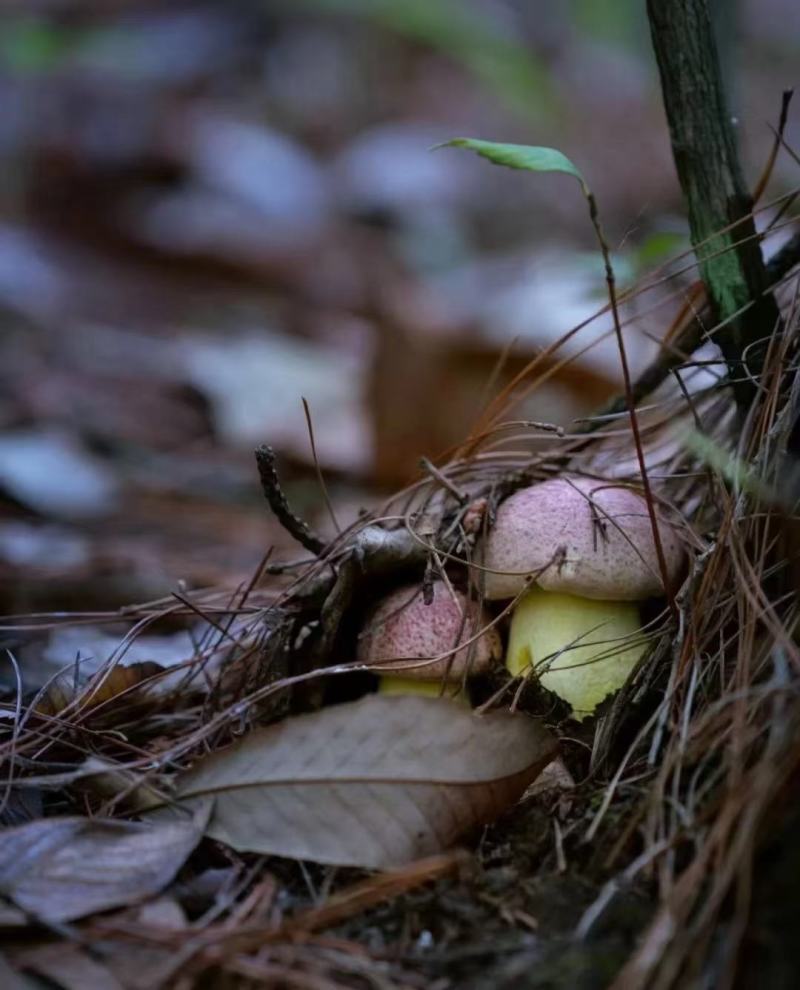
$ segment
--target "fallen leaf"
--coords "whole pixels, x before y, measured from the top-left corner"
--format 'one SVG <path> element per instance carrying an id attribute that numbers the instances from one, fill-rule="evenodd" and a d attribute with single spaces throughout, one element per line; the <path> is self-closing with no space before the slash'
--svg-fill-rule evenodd
<path id="1" fill-rule="evenodd" d="M 23 674 L 26 690 L 36 690 L 66 668 L 71 681 L 77 679 L 80 685 L 85 683 L 107 664 L 113 656 L 117 664 L 125 667 L 150 662 L 156 663 L 163 668 L 181 667 L 165 680 L 170 690 L 188 676 L 184 666 L 196 654 L 190 633 L 183 631 L 168 635 L 140 635 L 132 639 L 121 649 L 122 634 L 115 635 L 94 626 L 65 627 L 53 629 L 46 646 L 27 655 Z"/>
<path id="2" fill-rule="evenodd" d="M 367 216 L 380 212 L 384 215 L 413 215 L 421 210 L 439 210 L 436 216 L 439 221 L 442 207 L 466 207 L 476 194 L 478 176 L 460 156 L 431 155 L 428 150 L 440 137 L 440 128 L 416 123 L 383 123 L 359 132 L 340 154 L 333 165 L 339 194 L 349 208 Z"/>
<path id="3" fill-rule="evenodd" d="M 24 687 L 27 693 L 47 687 L 36 707 L 40 714 L 56 715 L 77 698 L 82 711 L 98 707 L 124 693 L 127 701 L 135 693 L 137 699 L 141 697 L 140 684 L 149 697 L 165 697 L 176 691 L 193 689 L 218 669 L 223 653 L 222 649 L 197 650 L 188 631 L 158 637 L 143 635 L 126 642 L 121 634 L 113 635 L 98 628 L 81 626 L 54 629 L 44 647 L 35 642 L 23 653 L 21 666 Z M 233 625 L 229 631 L 231 636 L 237 635 L 237 628 Z"/>
<path id="4" fill-rule="evenodd" d="M 90 543 L 87 537 L 77 530 L 55 524 L 42 524 L 11 519 L 4 521 L 0 527 L 0 560 L 12 566 L 32 568 L 41 571 L 57 571 L 61 569 L 78 568 L 88 564 L 91 554 Z"/>
<path id="5" fill-rule="evenodd" d="M 170 883 L 201 837 L 206 823 L 208 803 L 201 803 L 193 820 L 140 823 L 73 817 L 46 819 L 0 832 L 0 893 L 30 916 L 49 922 L 68 921 L 111 908 L 135 903 L 160 891 Z"/>
<path id="6" fill-rule="evenodd" d="M 318 452 L 323 466 L 346 471 L 363 471 L 368 466 L 373 447 L 364 402 L 367 360 L 364 354 L 341 346 L 309 342 L 262 330 L 257 334 L 217 337 L 197 337 L 179 343 L 176 360 L 183 368 L 187 380 L 210 400 L 219 436 L 234 446 L 250 446 L 268 436 L 271 443 L 306 461 L 310 455 L 307 427 L 301 408 L 301 395 L 309 398 Z"/>
<path id="7" fill-rule="evenodd" d="M 559 812 L 562 817 L 570 810 L 574 802 L 574 795 L 576 784 L 573 776 L 561 758 L 557 758 L 547 766 L 533 784 L 527 789 L 522 798 L 523 801 L 533 800 L 545 803 L 554 803 L 554 799 Z"/>
<path id="8" fill-rule="evenodd" d="M 197 106 L 185 115 L 178 152 L 187 154 L 189 167 L 197 183 L 189 184 L 189 190 L 205 194 L 205 201 L 228 207 L 221 216 L 243 217 L 248 221 L 247 232 L 259 233 L 252 247 L 261 249 L 300 250 L 316 244 L 330 216 L 331 204 L 330 179 L 325 169 L 316 161 L 305 147 L 289 136 L 260 124 L 235 119 L 229 114 Z M 187 232 L 157 228 L 165 241 L 177 250 L 202 247 L 235 248 L 234 233 L 227 224 L 215 225 L 213 216 L 204 220 L 193 211 L 191 229 Z M 163 219 L 176 219 L 173 213 Z"/>
<path id="9" fill-rule="evenodd" d="M 102 677 L 97 685 L 76 691 L 73 683 L 66 673 L 55 679 L 34 708 L 37 714 L 53 716 L 62 712 L 76 700 L 82 713 L 102 706 L 124 694 L 128 702 L 141 695 L 135 690 L 165 670 L 159 664 L 148 661 L 127 666 L 116 665 Z"/>
<path id="10" fill-rule="evenodd" d="M 0 485 L 15 499 L 45 516 L 73 518 L 84 518 L 107 514 L 117 506 L 117 484 L 112 474 L 101 461 L 93 457 L 66 433 L 30 430 L 6 434 L 0 441 Z"/>
<path id="11" fill-rule="evenodd" d="M 371 695 L 357 702 L 331 707 L 252 732 L 235 745 L 199 761 L 177 784 L 178 798 L 216 797 L 206 834 L 236 849 L 366 868 L 398 866 L 449 847 L 465 830 L 493 820 L 511 806 L 556 754 L 557 742 L 538 722 L 522 714 L 496 712 L 480 717 L 450 700 L 411 696 L 395 698 Z"/>

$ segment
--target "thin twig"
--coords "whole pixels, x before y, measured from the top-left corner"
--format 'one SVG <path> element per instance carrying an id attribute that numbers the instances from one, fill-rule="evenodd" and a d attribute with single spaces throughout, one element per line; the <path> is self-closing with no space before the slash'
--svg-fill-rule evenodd
<path id="1" fill-rule="evenodd" d="M 322 472 L 320 463 L 317 454 L 313 425 L 309 405 L 306 399 L 302 396 L 302 401 L 309 437 L 314 465 L 322 495 L 325 505 L 334 527 L 337 533 L 342 533 L 342 528 L 337 519 Z"/>
<path id="2" fill-rule="evenodd" d="M 445 488 L 462 505 L 468 501 L 468 496 L 457 488 L 426 456 L 420 457 L 420 466 Z"/>
<path id="3" fill-rule="evenodd" d="M 631 394 L 637 406 L 646 397 L 654 392 L 703 342 L 706 332 L 704 321 L 711 319 L 710 308 L 705 303 L 695 317 L 684 329 L 670 349 L 666 348 L 651 362 L 631 385 Z M 798 232 L 771 257 L 765 266 L 770 284 L 779 281 L 800 263 L 800 232 Z M 580 423 L 578 429 L 588 433 L 592 432 L 602 425 L 604 417 L 618 415 L 626 411 L 627 397 L 623 395 L 615 398 L 598 415 Z"/>
<path id="4" fill-rule="evenodd" d="M 608 246 L 600 223 L 595 196 L 587 190 L 590 215 L 600 247 L 603 258 L 610 305 L 619 352 L 631 429 L 642 481 L 650 521 L 660 574 L 667 600 L 674 617 L 677 618 L 678 612 L 674 597 L 674 591 L 667 566 L 658 523 L 653 495 L 650 485 L 632 389 L 631 379 L 620 321 L 617 301 L 615 279 Z"/>
<path id="5" fill-rule="evenodd" d="M 753 203 L 756 204 L 760 199 L 770 180 L 778 153 L 782 143 L 788 119 L 789 108 L 794 94 L 793 89 L 783 90 L 782 96 L 778 127 L 775 133 L 775 138 L 761 176 L 753 192 Z"/>

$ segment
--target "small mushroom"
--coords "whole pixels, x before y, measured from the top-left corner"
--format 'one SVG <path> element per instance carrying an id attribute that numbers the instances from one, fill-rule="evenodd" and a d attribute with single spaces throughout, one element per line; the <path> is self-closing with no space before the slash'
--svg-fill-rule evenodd
<path id="1" fill-rule="evenodd" d="M 474 602 L 438 581 L 432 585 L 433 597 L 429 605 L 425 603 L 421 586 L 417 584 L 405 586 L 388 595 L 375 606 L 368 617 L 358 643 L 357 659 L 382 674 L 379 691 L 390 694 L 440 694 L 441 681 L 461 685 L 466 677 L 483 671 L 503 654 L 500 637 L 494 628 L 488 629 L 472 642 L 475 632 L 491 621 Z M 427 660 L 432 662 L 414 664 L 413 660 Z"/>
<path id="2" fill-rule="evenodd" d="M 642 632 L 638 602 L 664 593 L 646 500 L 634 490 L 616 483 L 577 477 L 559 477 L 517 492 L 500 505 L 484 554 L 486 596 L 490 599 L 509 599 L 521 595 L 513 611 L 506 666 L 515 676 L 531 667 L 543 685 L 569 703 L 577 720 L 593 712 L 608 695 L 618 690 L 647 648 L 647 636 Z M 684 548 L 674 527 L 659 516 L 659 531 L 669 582 L 674 586 L 683 564 Z"/>

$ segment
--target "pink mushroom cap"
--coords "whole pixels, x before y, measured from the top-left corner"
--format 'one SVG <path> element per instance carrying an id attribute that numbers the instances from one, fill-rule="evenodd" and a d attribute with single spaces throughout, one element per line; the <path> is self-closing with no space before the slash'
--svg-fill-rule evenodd
<path id="1" fill-rule="evenodd" d="M 483 565 L 489 569 L 485 577 L 485 594 L 488 599 L 513 598 L 526 588 L 533 574 L 533 583 L 546 590 L 601 600 L 637 601 L 665 593 L 646 501 L 639 492 L 615 482 L 577 477 L 558 477 L 516 492 L 501 504 L 486 544 Z M 684 545 L 674 526 L 657 513 L 659 534 L 666 564 L 667 578 L 674 589 L 685 559 Z"/>
<path id="2" fill-rule="evenodd" d="M 402 587 L 381 600 L 368 616 L 358 644 L 357 659 L 383 672 L 421 680 L 460 680 L 465 673 L 474 674 L 481 672 L 502 655 L 502 643 L 495 628 L 487 629 L 473 644 L 469 642 L 490 620 L 479 606 L 458 592 L 452 592 L 441 580 L 433 584 L 433 599 L 430 605 L 425 604 L 419 583 Z M 395 666 L 387 662 L 394 660 L 424 659 L 442 656 L 432 663 L 417 665 L 399 662 Z M 468 643 L 456 651 L 456 646 Z"/>

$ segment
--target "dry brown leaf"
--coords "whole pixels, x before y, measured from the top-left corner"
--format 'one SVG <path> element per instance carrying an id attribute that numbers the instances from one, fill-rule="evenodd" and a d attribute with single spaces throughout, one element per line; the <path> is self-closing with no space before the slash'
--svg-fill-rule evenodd
<path id="1" fill-rule="evenodd" d="M 134 690 L 165 671 L 160 664 L 150 661 L 145 661 L 125 666 L 119 664 L 99 678 L 96 687 L 90 683 L 76 691 L 69 676 L 63 674 L 54 680 L 36 706 L 35 711 L 39 714 L 54 716 L 62 712 L 78 698 L 82 712 L 94 709 L 115 699 L 124 694 L 131 696 Z"/>
<path id="2" fill-rule="evenodd" d="M 524 715 L 498 712 L 480 717 L 450 700 L 412 696 L 395 698 L 371 695 L 357 702 L 335 706 L 252 732 L 235 745 L 201 760 L 178 783 L 178 797 L 188 799 L 210 795 L 216 796 L 207 834 L 239 850 L 369 868 L 397 866 L 449 847 L 466 830 L 494 819 L 511 806 L 556 754 L 557 742 L 541 724 Z"/>
<path id="3" fill-rule="evenodd" d="M 69 921 L 101 910 L 135 903 L 158 892 L 169 884 L 201 837 L 206 823 L 208 806 L 207 802 L 191 820 L 138 823 L 76 817 L 45 819 L 0 832 L 0 893 L 28 915 L 49 922 Z"/>

